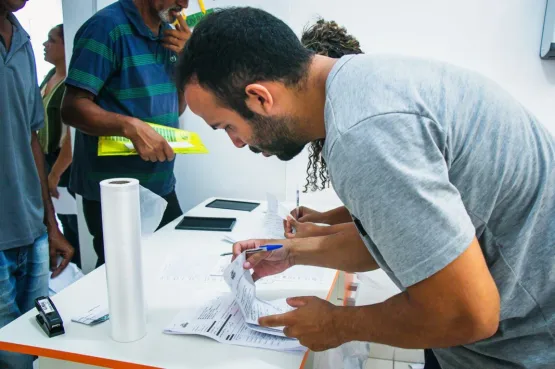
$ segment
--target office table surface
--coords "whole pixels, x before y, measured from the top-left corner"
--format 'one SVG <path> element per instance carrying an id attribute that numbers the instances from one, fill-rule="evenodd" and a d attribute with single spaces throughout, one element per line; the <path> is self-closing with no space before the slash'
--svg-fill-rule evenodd
<path id="1" fill-rule="evenodd" d="M 231 244 L 222 241 L 223 232 L 190 231 L 174 230 L 181 217 L 154 234 L 144 239 L 142 243 L 144 278 L 144 285 L 148 311 L 147 334 L 143 339 L 132 343 L 117 343 L 110 338 L 110 322 L 91 327 L 71 322 L 71 318 L 83 313 L 99 304 L 108 306 L 104 265 L 90 273 L 52 298 L 64 322 L 65 334 L 49 339 L 36 322 L 36 308 L 0 330 L 0 350 L 8 350 L 87 364 L 114 368 L 143 367 L 197 369 L 207 368 L 252 369 L 300 368 L 304 355 L 221 344 L 208 338 L 197 336 L 179 336 L 164 334 L 163 330 L 179 311 L 186 309 L 194 312 L 213 298 L 230 291 L 221 277 L 208 280 L 188 280 L 184 278 L 162 278 L 162 269 L 167 260 L 183 260 L 184 268 L 193 268 L 205 271 L 207 276 L 217 263 L 221 253 L 231 251 Z M 326 270 L 321 281 L 294 282 L 284 281 L 257 284 L 257 296 L 267 299 L 304 295 L 326 298 L 338 273 L 333 270 Z M 239 222 L 250 213 L 208 208 L 203 206 L 214 199 L 208 199 L 186 214 L 198 216 L 236 216 Z M 262 212 L 266 208 L 263 203 L 254 212 Z"/>

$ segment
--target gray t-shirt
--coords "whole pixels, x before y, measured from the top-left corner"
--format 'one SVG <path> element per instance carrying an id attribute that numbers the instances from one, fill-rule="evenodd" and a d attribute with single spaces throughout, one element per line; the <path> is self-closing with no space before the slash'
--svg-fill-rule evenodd
<path id="1" fill-rule="evenodd" d="M 31 244 L 46 231 L 43 221 L 44 213 L 40 182 L 31 148 L 31 132 L 41 128 L 44 121 L 44 109 L 38 85 L 34 56 L 29 37 L 11 13 L 8 18 L 12 22 L 14 31 L 10 49 L 6 50 L 4 43 L 0 42 L 0 121 L 2 130 L 0 136 L 0 170 L 2 177 L 0 184 L 0 251 Z"/>
<path id="2" fill-rule="evenodd" d="M 343 57 L 334 67 L 327 80 L 325 118 L 327 136 L 323 152 L 334 188 L 352 215 L 369 250 L 380 266 L 402 290 L 435 274 L 463 253 L 476 235 L 501 296 L 501 313 L 499 330 L 493 337 L 471 345 L 434 350 L 443 369 L 491 368 L 555 368 L 555 140 L 537 120 L 513 98 L 491 81 L 470 71 L 442 63 L 401 57 L 360 55 Z"/>

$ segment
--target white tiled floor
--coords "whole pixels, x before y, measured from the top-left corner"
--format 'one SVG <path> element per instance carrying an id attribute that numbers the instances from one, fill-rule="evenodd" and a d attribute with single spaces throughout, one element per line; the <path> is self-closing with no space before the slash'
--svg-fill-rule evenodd
<path id="1" fill-rule="evenodd" d="M 411 369 L 410 364 L 419 363 L 424 363 L 424 354 L 422 350 L 407 350 L 379 344 L 371 344 L 370 357 L 366 362 L 365 369 Z"/>
<path id="2" fill-rule="evenodd" d="M 390 346 L 380 344 L 376 344 L 372 343 L 370 346 L 370 356 L 371 358 L 387 360 L 394 360 L 394 354 L 395 348 Z"/>
<path id="3" fill-rule="evenodd" d="M 421 350 L 409 350 L 397 348 L 395 348 L 394 353 L 394 360 L 397 361 L 413 363 L 420 363 L 424 362 L 424 352 Z"/>
<path id="4" fill-rule="evenodd" d="M 396 361 L 395 363 L 394 361 L 394 369 L 411 369 L 411 366 L 409 366 L 413 363 L 409 363 Z"/>
<path id="5" fill-rule="evenodd" d="M 394 369 L 394 363 L 392 360 L 388 360 L 376 359 L 371 358 L 367 360 L 365 367 L 365 369 Z"/>

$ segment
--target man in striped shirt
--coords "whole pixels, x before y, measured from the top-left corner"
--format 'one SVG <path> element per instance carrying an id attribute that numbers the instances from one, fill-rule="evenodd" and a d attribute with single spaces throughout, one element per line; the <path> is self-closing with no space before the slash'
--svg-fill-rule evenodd
<path id="1" fill-rule="evenodd" d="M 85 23 L 76 34 L 73 54 L 66 82 L 67 90 L 62 109 L 63 120 L 76 128 L 74 159 L 70 181 L 70 188 L 83 197 L 84 213 L 98 259 L 97 266 L 104 264 L 104 255 L 99 182 L 107 178 L 126 177 L 139 179 L 142 186 L 165 198 L 169 202 L 159 227 L 165 225 L 182 214 L 175 192 L 174 153 L 167 141 L 144 122 L 154 123 L 177 128 L 179 115 L 186 109 L 183 94 L 178 92 L 173 81 L 174 66 L 191 32 L 179 13 L 188 6 L 188 0 L 120 0 L 98 12 Z M 101 157 L 97 156 L 98 136 L 123 135 L 131 140 L 139 155 L 119 157 Z M 179 23 L 174 31 L 169 25 L 177 19 Z"/>

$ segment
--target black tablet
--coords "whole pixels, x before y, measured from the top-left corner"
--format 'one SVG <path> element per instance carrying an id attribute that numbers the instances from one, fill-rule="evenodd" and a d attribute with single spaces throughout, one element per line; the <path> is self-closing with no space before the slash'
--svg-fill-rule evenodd
<path id="1" fill-rule="evenodd" d="M 236 222 L 236 218 L 225 218 L 203 217 L 198 217 L 186 216 L 176 225 L 175 229 L 182 230 L 189 230 L 212 231 L 218 231 L 231 232 Z"/>
<path id="2" fill-rule="evenodd" d="M 206 205 L 206 207 L 213 208 L 232 210 L 245 211 L 249 212 L 253 210 L 258 207 L 261 203 L 252 202 L 238 201 L 219 199 L 217 199 Z"/>

